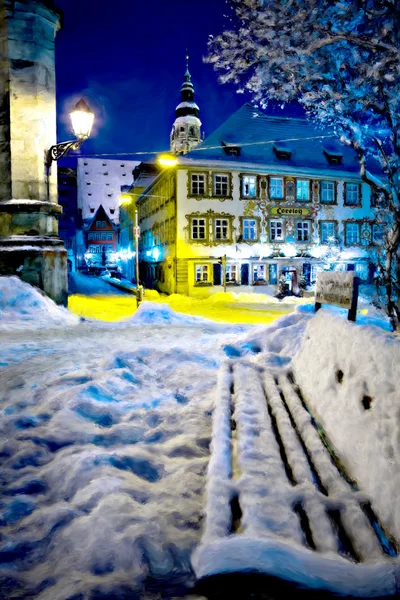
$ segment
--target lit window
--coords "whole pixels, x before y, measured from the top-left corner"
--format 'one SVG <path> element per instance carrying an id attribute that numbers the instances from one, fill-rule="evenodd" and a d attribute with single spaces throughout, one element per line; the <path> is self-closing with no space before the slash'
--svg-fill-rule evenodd
<path id="1" fill-rule="evenodd" d="M 237 282 L 237 265 L 226 265 L 226 282 L 235 283 Z"/>
<path id="2" fill-rule="evenodd" d="M 246 240 L 256 240 L 257 238 L 257 231 L 256 220 L 254 219 L 243 219 L 243 239 Z"/>
<path id="3" fill-rule="evenodd" d="M 359 204 L 360 203 L 359 192 L 359 184 L 355 183 L 346 183 L 345 186 L 345 204 L 350 206 L 354 206 Z"/>
<path id="4" fill-rule="evenodd" d="M 321 181 L 320 186 L 320 190 L 321 202 L 329 204 L 330 203 L 334 203 L 335 201 L 335 183 L 331 181 Z"/>
<path id="5" fill-rule="evenodd" d="M 215 239 L 220 240 L 227 240 L 229 237 L 228 233 L 229 229 L 229 224 L 228 219 L 215 219 Z"/>
<path id="6" fill-rule="evenodd" d="M 302 222 L 297 222 L 297 241 L 309 241 L 310 237 L 310 225 L 309 221 L 300 221 Z"/>
<path id="7" fill-rule="evenodd" d="M 226 175 L 215 175 L 214 178 L 214 194 L 217 196 L 227 196 L 229 187 L 228 184 L 228 176 Z"/>
<path id="8" fill-rule="evenodd" d="M 275 220 L 271 220 L 270 223 L 270 240 L 273 241 L 283 241 L 283 222 L 281 221 Z"/>
<path id="9" fill-rule="evenodd" d="M 199 283 L 208 283 L 209 281 L 209 267 L 206 263 L 201 265 L 196 265 L 195 270 L 196 282 Z"/>
<path id="10" fill-rule="evenodd" d="M 113 240 L 113 234 L 112 232 L 108 232 L 107 235 L 107 240 Z"/>
<path id="11" fill-rule="evenodd" d="M 255 197 L 256 195 L 256 177 L 254 176 L 243 176 L 242 181 L 242 196 L 245 197 Z"/>
<path id="12" fill-rule="evenodd" d="M 253 282 L 266 282 L 266 265 L 264 264 L 254 264 L 253 267 Z"/>
<path id="13" fill-rule="evenodd" d="M 206 219 L 202 218 L 194 218 L 191 222 L 191 236 L 193 240 L 202 239 L 200 240 L 206 239 Z"/>
<path id="14" fill-rule="evenodd" d="M 310 198 L 310 184 L 309 180 L 297 180 L 296 183 L 296 200 L 301 201 L 308 201 Z"/>
<path id="15" fill-rule="evenodd" d="M 360 224 L 358 223 L 351 223 L 347 222 L 345 225 L 345 239 L 346 245 L 355 245 L 359 244 L 360 240 Z"/>
<path id="16" fill-rule="evenodd" d="M 270 198 L 275 199 L 282 199 L 283 197 L 283 179 L 281 178 L 270 178 Z"/>
<path id="17" fill-rule="evenodd" d="M 336 240 L 336 223 L 333 221 L 321 221 L 320 224 L 320 231 L 321 243 L 325 244 L 332 240 Z"/>
<path id="18" fill-rule="evenodd" d="M 203 174 L 192 174 L 191 177 L 191 193 L 194 195 L 204 195 L 205 193 L 205 175 Z"/>

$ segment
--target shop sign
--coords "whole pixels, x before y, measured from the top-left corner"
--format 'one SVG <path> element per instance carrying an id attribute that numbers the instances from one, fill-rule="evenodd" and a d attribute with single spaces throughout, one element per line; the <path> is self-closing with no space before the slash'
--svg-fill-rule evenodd
<path id="1" fill-rule="evenodd" d="M 349 320 L 355 320 L 357 307 L 358 291 L 358 281 L 354 277 L 354 272 L 328 272 L 322 271 L 317 273 L 315 304 L 316 311 L 320 308 L 322 304 L 332 304 L 349 310 Z"/>
<path id="2" fill-rule="evenodd" d="M 310 208 L 292 207 L 282 207 L 274 207 L 270 209 L 270 215 L 289 216 L 306 216 L 310 215 Z"/>

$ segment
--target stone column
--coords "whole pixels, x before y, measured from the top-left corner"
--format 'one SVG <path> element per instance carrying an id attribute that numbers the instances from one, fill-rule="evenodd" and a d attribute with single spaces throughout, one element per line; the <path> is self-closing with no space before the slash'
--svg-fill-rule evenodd
<path id="1" fill-rule="evenodd" d="M 58 218 L 62 210 L 57 201 L 57 163 L 53 164 L 48 191 L 46 178 L 45 159 L 46 151 L 56 143 L 55 66 L 54 40 L 60 25 L 60 13 L 51 0 L 0 0 L 0 275 L 18 275 L 25 281 L 40 288 L 57 303 L 67 305 L 67 259 L 62 240 L 58 238 Z"/>

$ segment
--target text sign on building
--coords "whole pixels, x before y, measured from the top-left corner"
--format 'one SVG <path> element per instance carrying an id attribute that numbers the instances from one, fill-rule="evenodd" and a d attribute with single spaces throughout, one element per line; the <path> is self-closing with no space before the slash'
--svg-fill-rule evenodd
<path id="1" fill-rule="evenodd" d="M 270 211 L 271 216 L 272 215 L 277 215 L 281 216 L 285 215 L 290 216 L 305 216 L 310 215 L 310 209 L 306 208 L 296 207 L 273 207 Z"/>
<path id="2" fill-rule="evenodd" d="M 317 273 L 316 293 L 316 302 L 322 304 L 333 304 L 349 310 L 352 303 L 354 284 L 354 271 L 346 272 L 326 272 L 322 271 Z"/>

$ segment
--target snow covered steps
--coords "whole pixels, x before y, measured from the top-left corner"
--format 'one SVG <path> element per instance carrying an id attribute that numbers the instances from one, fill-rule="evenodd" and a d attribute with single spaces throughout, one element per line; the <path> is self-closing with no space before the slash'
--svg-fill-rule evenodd
<path id="1" fill-rule="evenodd" d="M 220 369 L 217 391 L 217 400 L 213 418 L 213 435 L 208 475 L 205 528 L 200 546 L 193 552 L 192 563 L 198 579 L 226 572 L 256 571 L 308 586 L 359 597 L 389 595 L 400 591 L 400 563 L 396 543 L 383 530 L 370 502 L 341 464 L 325 433 L 312 416 L 292 374 L 287 372 L 271 372 L 242 359 L 228 362 Z"/>

